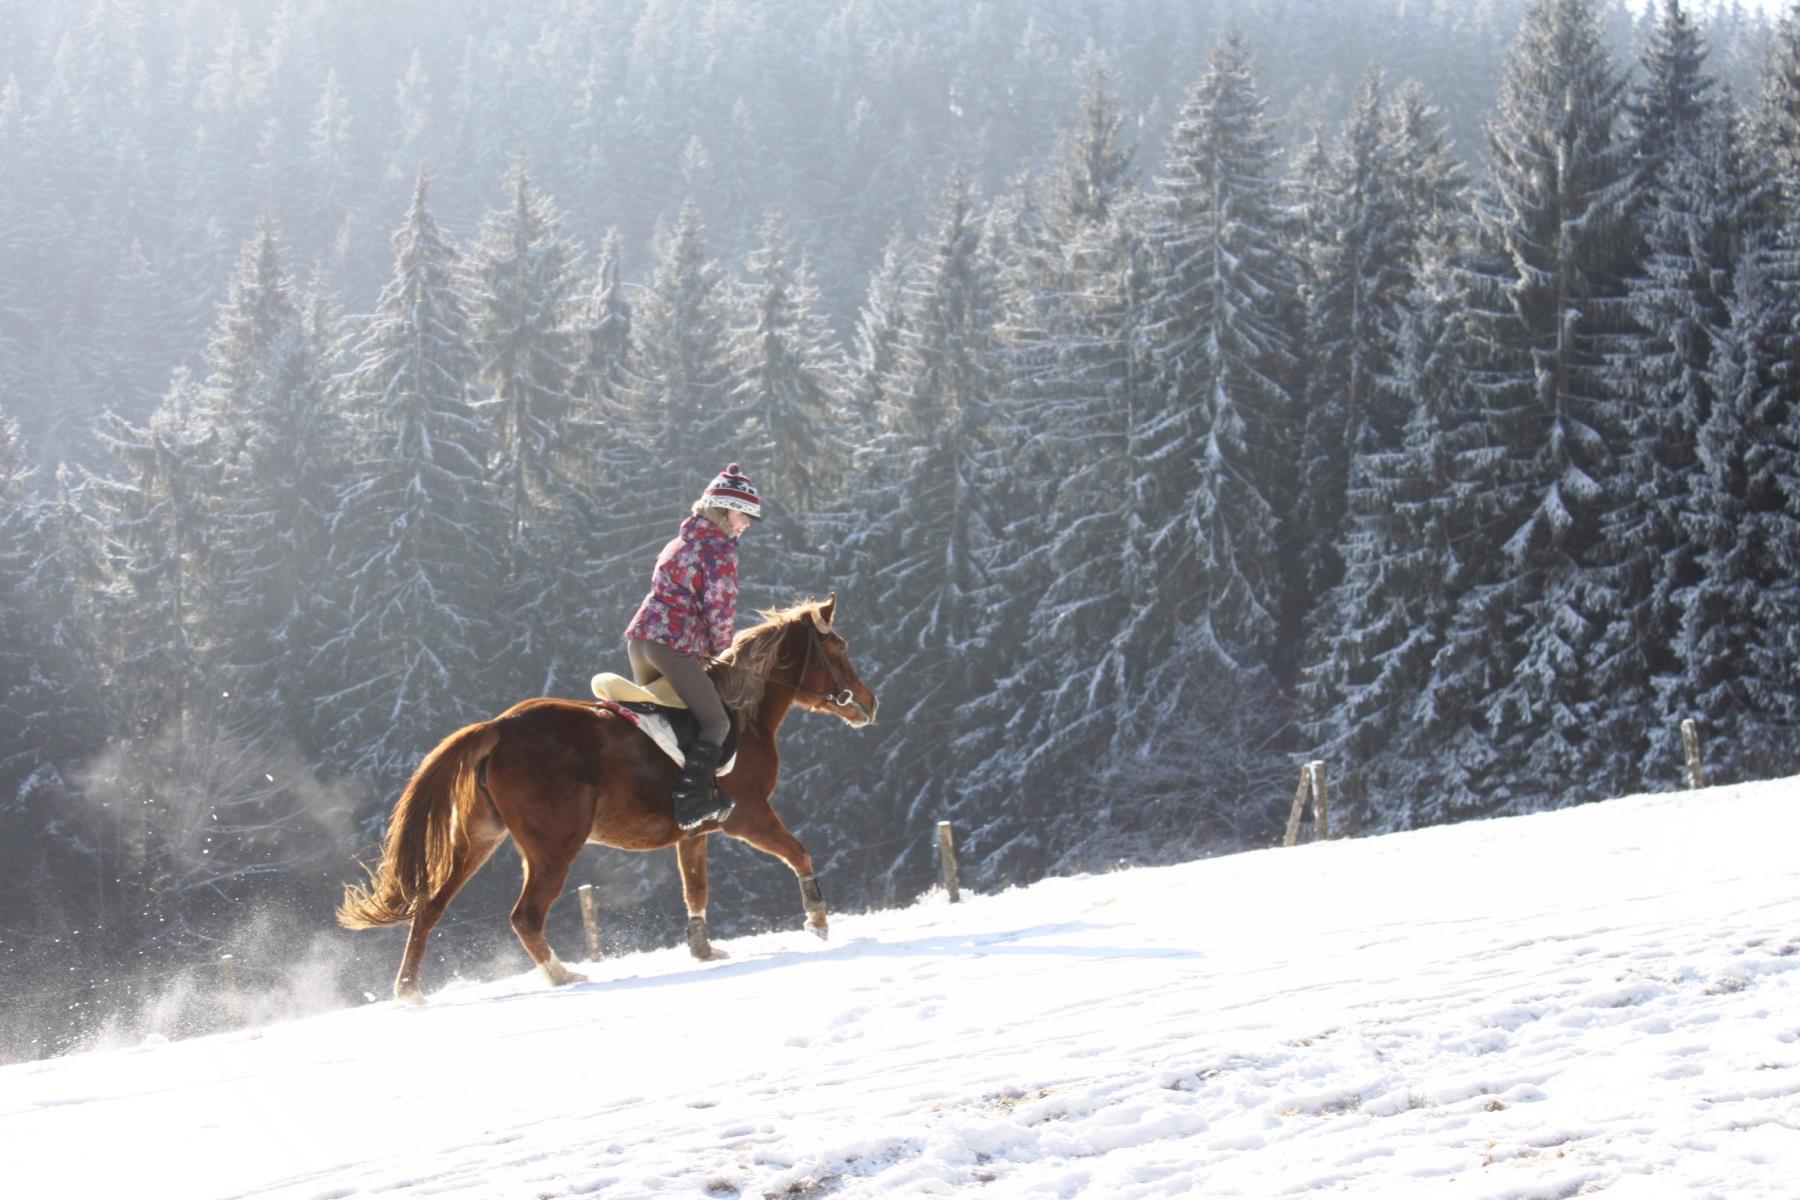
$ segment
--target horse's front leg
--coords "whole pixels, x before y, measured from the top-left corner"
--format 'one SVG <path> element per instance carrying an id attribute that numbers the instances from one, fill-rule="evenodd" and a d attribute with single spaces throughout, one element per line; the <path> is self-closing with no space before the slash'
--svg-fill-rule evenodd
<path id="1" fill-rule="evenodd" d="M 828 916 L 823 894 L 815 875 L 810 855 L 804 846 L 786 827 L 772 809 L 766 807 L 752 818 L 730 823 L 725 830 L 727 834 L 783 861 L 793 870 L 799 881 L 806 920 L 805 927 L 823 940 L 828 937 Z"/>
<path id="2" fill-rule="evenodd" d="M 708 835 L 686 837 L 676 843 L 676 847 L 688 917 L 687 942 L 691 954 L 697 959 L 705 961 L 730 957 L 725 951 L 713 947 L 709 941 L 706 916 L 708 896 L 707 867 Z"/>

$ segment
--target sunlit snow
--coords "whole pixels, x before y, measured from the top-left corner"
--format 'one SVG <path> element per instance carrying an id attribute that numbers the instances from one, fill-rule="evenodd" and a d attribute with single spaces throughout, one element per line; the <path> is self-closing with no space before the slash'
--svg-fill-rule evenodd
<path id="1" fill-rule="evenodd" d="M 210 1038 L 0 1068 L 0 1156 L 10 1197 L 439 1197 L 1354 1196 L 1454 1198 L 1796 1197 L 1800 1183 L 1800 779 L 1618 801 L 1551 813 L 1044 883 L 951 906 L 939 894 L 908 910 L 836 917 L 829 944 L 796 931 L 732 942 L 732 960 L 699 965 L 675 949 L 588 964 L 592 982 L 552 992 L 534 975 L 441 990 L 421 1009 L 386 1004 Z"/>

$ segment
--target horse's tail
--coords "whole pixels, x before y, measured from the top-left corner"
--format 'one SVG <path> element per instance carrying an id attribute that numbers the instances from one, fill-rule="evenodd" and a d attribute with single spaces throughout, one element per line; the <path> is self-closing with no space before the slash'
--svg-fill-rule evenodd
<path id="1" fill-rule="evenodd" d="M 479 768 L 500 739 L 497 727 L 491 721 L 465 727 L 445 739 L 424 759 L 395 805 L 385 837 L 382 860 L 366 885 L 347 885 L 336 916 L 341 927 L 354 930 L 396 924 L 413 918 L 421 901 L 435 894 L 448 880 L 454 864 L 454 832 L 459 813 L 472 811 Z"/>

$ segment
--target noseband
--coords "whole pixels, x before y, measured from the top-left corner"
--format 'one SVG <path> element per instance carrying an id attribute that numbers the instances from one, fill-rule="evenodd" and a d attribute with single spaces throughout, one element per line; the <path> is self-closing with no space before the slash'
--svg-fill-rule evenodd
<path id="1" fill-rule="evenodd" d="M 844 682 L 831 658 L 824 653 L 817 627 L 809 622 L 806 627 L 808 633 L 806 652 L 798 678 L 804 679 L 815 650 L 830 679 L 834 691 L 830 693 L 820 693 L 790 685 L 796 691 L 816 697 L 847 708 L 854 705 L 860 709 L 860 705 L 856 703 L 853 692 Z"/>
<path id="2" fill-rule="evenodd" d="M 868 718 L 868 712 L 856 699 L 851 688 L 847 686 L 831 658 L 824 652 L 817 626 L 808 621 L 806 628 L 807 636 L 806 647 L 798 677 L 804 679 L 816 649 L 819 658 L 830 679 L 833 691 L 822 692 L 766 675 L 758 677 L 766 684 L 776 684 L 795 693 L 845 708 L 854 708 Z M 729 669 L 740 670 L 733 664 L 725 663 Z"/>

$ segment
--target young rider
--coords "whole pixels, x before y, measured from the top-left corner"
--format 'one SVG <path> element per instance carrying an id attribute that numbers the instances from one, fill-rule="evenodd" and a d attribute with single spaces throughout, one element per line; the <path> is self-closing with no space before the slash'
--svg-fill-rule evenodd
<path id="1" fill-rule="evenodd" d="M 661 551 L 654 566 L 651 587 L 624 634 L 634 678 L 641 685 L 666 677 L 682 701 L 699 720 L 699 735 L 688 749 L 674 795 L 676 821 L 685 831 L 728 814 L 730 802 L 717 798 L 714 777 L 729 724 L 723 703 L 704 669 L 704 659 L 721 654 L 732 643 L 738 590 L 738 537 L 762 514 L 759 493 L 735 462 L 709 484 L 676 535 Z"/>

